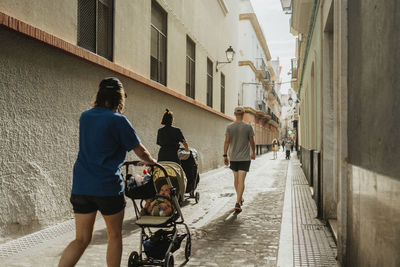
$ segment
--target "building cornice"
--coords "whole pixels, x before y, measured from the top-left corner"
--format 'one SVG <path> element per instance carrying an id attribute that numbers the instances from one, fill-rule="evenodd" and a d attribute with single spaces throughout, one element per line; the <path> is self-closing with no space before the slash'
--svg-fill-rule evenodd
<path id="1" fill-rule="evenodd" d="M 183 95 L 169 88 L 142 76 L 132 71 L 106 59 L 80 47 L 66 41 L 15 18 L 0 12 L 0 25 L 42 42 L 50 46 L 89 62 L 96 65 L 112 71 L 156 90 L 185 102 L 193 105 L 209 112 L 234 122 L 233 118 L 228 116 L 205 105 L 189 97 Z"/>
<path id="2" fill-rule="evenodd" d="M 229 11 L 229 10 L 224 0 L 217 0 L 221 8 L 224 15 L 226 16 Z"/>
<path id="3" fill-rule="evenodd" d="M 256 76 L 257 74 L 257 69 L 255 67 L 253 62 L 249 60 L 245 60 L 247 61 L 240 61 L 238 62 L 238 66 L 249 66 L 253 71 Z"/>
<path id="4" fill-rule="evenodd" d="M 267 59 L 267 61 L 271 61 L 271 57 L 269 49 L 263 33 L 258 21 L 257 17 L 256 17 L 255 13 L 246 13 L 244 14 L 240 14 L 239 16 L 239 20 L 250 20 L 251 23 L 258 39 L 262 47 Z"/>
<path id="5" fill-rule="evenodd" d="M 238 62 L 238 66 L 249 66 L 252 70 L 257 78 L 258 78 L 261 82 L 265 75 L 262 70 L 257 70 L 254 64 L 251 60 L 243 60 L 245 61 L 240 61 Z M 272 71 L 271 77 L 275 77 L 274 78 L 275 81 L 276 77 L 274 73 L 272 68 L 268 65 L 268 69 L 270 72 L 271 73 Z"/>

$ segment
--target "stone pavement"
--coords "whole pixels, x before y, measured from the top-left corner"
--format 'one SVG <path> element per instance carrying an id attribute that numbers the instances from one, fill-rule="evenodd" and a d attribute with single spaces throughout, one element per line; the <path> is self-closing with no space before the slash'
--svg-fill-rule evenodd
<path id="1" fill-rule="evenodd" d="M 236 215 L 230 211 L 200 229 L 194 231 L 192 246 L 193 254 L 186 266 L 276 266 L 283 201 L 285 180 L 281 179 L 275 181 L 272 187 L 268 191 L 260 193 L 249 203 L 244 203 L 242 212 Z M 228 209 L 232 210 L 232 203 L 229 203 Z"/>
<path id="2" fill-rule="evenodd" d="M 207 215 L 188 214 L 185 218 L 191 230 L 192 236 L 192 256 L 186 266 L 336 266 L 336 246 L 328 229 L 323 222 L 315 219 L 316 208 L 298 160 L 294 157 L 289 161 L 283 159 L 284 155 L 280 152 L 278 160 L 269 160 L 273 156 L 269 153 L 258 158 L 252 165 L 246 185 L 246 197 L 242 212 L 236 216 L 231 212 L 234 202 L 234 195 L 231 190 L 231 172 L 224 167 L 211 172 L 208 179 L 213 181 L 219 178 L 228 191 L 221 189 L 217 193 L 227 198 L 223 199 L 201 199 L 199 205 L 195 210 L 192 206 L 185 207 L 184 216 L 190 209 L 200 213 L 202 205 L 211 205 L 216 200 L 222 202 L 222 207 L 216 207 L 212 206 L 211 211 L 204 211 L 212 217 L 205 223 L 201 223 L 194 216 L 207 217 Z M 71 230 L 72 220 L 59 225 L 7 243 L 0 245 L 0 266 L 56 266 L 63 250 L 68 242 L 73 239 L 75 233 Z M 94 235 L 92 242 L 77 266 L 105 266 L 105 253 L 107 238 L 103 220 L 99 219 L 96 223 Z M 130 251 L 138 248 L 139 244 L 138 228 L 134 223 L 132 212 L 132 207 L 127 207 L 124 225 L 124 251 L 121 266 L 126 266 L 128 256 Z M 175 263 L 181 263 L 183 259 L 183 248 L 174 253 Z M 206 184 L 207 175 L 204 175 L 204 187 L 211 186 Z M 45 238 L 52 235 L 56 235 L 55 239 Z"/>

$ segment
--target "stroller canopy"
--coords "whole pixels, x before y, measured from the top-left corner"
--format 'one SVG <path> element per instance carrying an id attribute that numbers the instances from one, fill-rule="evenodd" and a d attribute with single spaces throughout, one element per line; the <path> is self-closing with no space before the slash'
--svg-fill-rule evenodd
<path id="1" fill-rule="evenodd" d="M 165 169 L 171 181 L 172 185 L 176 188 L 177 192 L 178 198 L 184 199 L 184 194 L 186 189 L 187 181 L 185 174 L 181 166 L 178 164 L 174 162 L 164 161 L 160 161 L 162 162 L 159 162 Z M 159 168 L 155 167 L 152 174 L 153 176 L 153 181 L 157 192 L 159 192 L 162 185 L 166 184 L 167 182 L 165 178 L 164 172 Z"/>

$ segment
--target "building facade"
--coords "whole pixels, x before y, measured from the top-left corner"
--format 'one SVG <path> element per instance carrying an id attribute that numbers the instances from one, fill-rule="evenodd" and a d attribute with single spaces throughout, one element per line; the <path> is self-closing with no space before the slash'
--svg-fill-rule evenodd
<path id="1" fill-rule="evenodd" d="M 216 61 L 224 61 L 226 49 L 231 46 L 236 50 L 238 43 L 239 5 L 234 1 L 215 0 L 197 1 L 147 1 L 112 0 L 42 1 L 37 2 L 4 0 L 0 2 L 0 83 L 1 159 L 0 178 L 2 203 L 0 207 L 0 234 L 25 233 L 70 218 L 71 214 L 69 199 L 72 177 L 72 168 L 78 152 L 78 121 L 81 112 L 90 106 L 102 78 L 115 75 L 122 81 L 128 96 L 125 113 L 142 140 L 153 156 L 157 158 L 156 133 L 166 107 L 174 112 L 176 125 L 181 128 L 190 146 L 197 149 L 200 155 L 200 170 L 205 171 L 222 165 L 221 149 L 226 125 L 232 121 L 233 110 L 237 103 L 237 59 L 216 73 Z M 128 159 L 135 159 L 134 153 L 128 153 Z"/>
<path id="2" fill-rule="evenodd" d="M 292 77 L 295 81 L 293 85 L 300 100 L 299 117 L 299 145 L 301 149 L 300 155 L 303 169 L 313 191 L 318 210 L 318 216 L 328 222 L 337 238 L 338 248 L 338 259 L 341 266 L 398 266 L 400 262 L 400 242 L 397 237 L 400 233 L 399 219 L 400 213 L 400 168 L 398 162 L 400 158 L 400 147 L 396 145 L 400 136 L 400 131 L 396 130 L 400 121 L 400 109 L 397 103 L 400 96 L 398 88 L 400 69 L 397 62 L 400 58 L 399 47 L 399 17 L 400 7 L 395 0 L 377 2 L 354 0 L 300 0 L 298 1 L 282 1 L 282 5 L 292 11 L 291 30 L 297 37 L 296 57 L 293 61 Z"/>
<path id="3" fill-rule="evenodd" d="M 239 46 L 238 65 L 239 63 L 238 80 L 238 104 L 245 107 L 246 114 L 244 120 L 248 122 L 253 126 L 255 133 L 255 139 L 257 154 L 266 152 L 271 143 L 274 138 L 279 139 L 279 119 L 281 107 L 279 97 L 277 93 L 280 69 L 279 60 L 272 61 L 266 40 L 250 1 L 248 0 L 240 0 L 239 30 Z"/>

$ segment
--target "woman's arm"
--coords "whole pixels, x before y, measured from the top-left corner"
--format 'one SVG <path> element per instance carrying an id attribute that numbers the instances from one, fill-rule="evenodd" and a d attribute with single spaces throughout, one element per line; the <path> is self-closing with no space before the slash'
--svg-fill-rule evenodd
<path id="1" fill-rule="evenodd" d="M 142 160 L 144 164 L 149 165 L 154 165 L 156 162 L 156 160 L 152 158 L 152 157 L 146 148 L 140 143 L 133 149 L 136 155 Z"/>
<path id="2" fill-rule="evenodd" d="M 182 143 L 184 147 L 186 152 L 189 152 L 189 148 L 187 142 L 184 140 Z"/>

